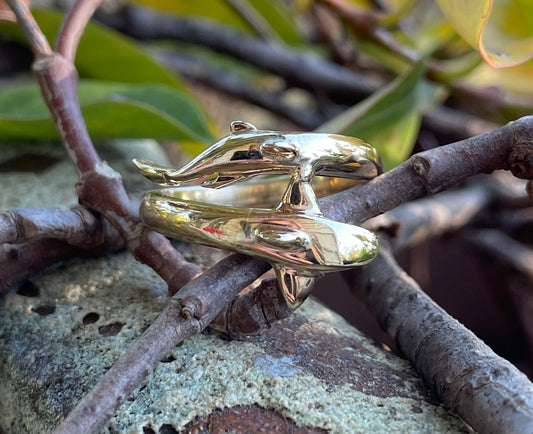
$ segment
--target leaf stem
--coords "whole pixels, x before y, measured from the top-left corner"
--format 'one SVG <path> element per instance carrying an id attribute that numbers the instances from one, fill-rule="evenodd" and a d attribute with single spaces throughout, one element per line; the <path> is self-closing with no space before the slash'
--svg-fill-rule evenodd
<path id="1" fill-rule="evenodd" d="M 52 54 L 52 50 L 48 41 L 40 29 L 37 23 L 31 13 L 28 6 L 24 1 L 18 0 L 5 0 L 14 13 L 18 23 L 21 27 L 26 37 L 30 43 L 33 52 L 36 58 L 45 57 Z"/>
<path id="2" fill-rule="evenodd" d="M 77 47 L 87 24 L 94 12 L 100 4 L 102 0 L 78 0 L 68 13 L 59 32 L 56 42 L 56 51 L 64 57 L 74 63 Z"/>

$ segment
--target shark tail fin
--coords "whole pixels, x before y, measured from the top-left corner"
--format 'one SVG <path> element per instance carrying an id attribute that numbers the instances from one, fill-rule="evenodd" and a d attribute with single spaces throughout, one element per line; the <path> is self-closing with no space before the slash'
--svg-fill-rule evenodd
<path id="1" fill-rule="evenodd" d="M 133 159 L 133 163 L 142 174 L 147 178 L 153 182 L 158 184 L 165 185 L 178 185 L 182 182 L 172 178 L 176 175 L 176 170 L 159 164 L 148 160 L 140 159 Z"/>

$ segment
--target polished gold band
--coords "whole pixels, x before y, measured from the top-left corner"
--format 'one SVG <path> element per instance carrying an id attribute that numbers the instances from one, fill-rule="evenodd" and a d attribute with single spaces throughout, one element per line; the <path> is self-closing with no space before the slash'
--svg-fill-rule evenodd
<path id="1" fill-rule="evenodd" d="M 233 122 L 232 134 L 216 143 L 180 170 L 163 167 L 150 162 L 136 160 L 135 164 L 148 178 L 165 185 L 193 184 L 193 187 L 170 188 L 149 192 L 145 195 L 141 207 L 141 218 L 146 225 L 168 236 L 191 242 L 237 251 L 259 257 L 270 262 L 277 273 L 278 280 L 288 305 L 295 308 L 302 303 L 310 292 L 318 276 L 324 273 L 341 270 L 367 263 L 375 257 L 378 251 L 377 238 L 370 232 L 360 227 L 336 222 L 323 217 L 317 202 L 317 192 L 324 195 L 340 190 L 357 180 L 369 179 L 381 172 L 381 163 L 375 149 L 358 139 L 330 134 L 285 134 L 268 131 L 258 131 L 252 126 L 243 122 Z M 236 184 L 249 178 L 272 173 L 286 173 L 290 179 L 269 178 Z M 315 173 L 329 177 L 315 177 Z"/>
<path id="2" fill-rule="evenodd" d="M 180 200 L 211 203 L 212 204 L 243 208 L 273 208 L 277 206 L 287 187 L 289 180 L 286 176 L 270 176 L 266 177 L 257 177 L 245 182 L 231 185 L 222 189 L 213 189 L 194 186 L 188 186 L 176 188 L 166 188 L 162 190 L 169 199 L 173 198 Z M 311 184 L 317 198 L 327 196 L 351 188 L 362 181 L 353 179 L 316 176 L 312 180 Z"/>

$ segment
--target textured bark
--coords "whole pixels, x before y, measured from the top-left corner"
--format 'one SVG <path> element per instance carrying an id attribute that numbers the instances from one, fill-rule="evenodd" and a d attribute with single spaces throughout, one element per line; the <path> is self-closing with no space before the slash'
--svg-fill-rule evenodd
<path id="1" fill-rule="evenodd" d="M 533 117 L 529 115 L 492 132 L 451 144 L 416 154 L 395 168 L 368 182 L 360 184 L 346 191 L 321 199 L 320 205 L 324 215 L 338 221 L 359 223 L 396 207 L 402 203 L 451 188 L 471 176 L 481 173 L 489 173 L 495 170 L 510 168 L 509 158 L 514 147 L 525 142 L 533 143 Z"/>
<path id="2" fill-rule="evenodd" d="M 72 245 L 84 246 L 88 248 L 94 247 L 103 242 L 104 234 L 101 222 L 91 213 L 86 209 L 81 207 L 73 210 L 60 210 L 41 208 L 19 208 L 12 209 L 0 215 L 0 243 L 25 243 L 44 238 L 51 238 L 66 242 Z"/>
<path id="3" fill-rule="evenodd" d="M 287 304 L 278 285 L 276 278 L 263 278 L 259 286 L 249 291 L 243 291 L 224 307 L 221 312 L 217 315 L 209 325 L 212 328 L 226 334 L 231 337 L 236 337 L 258 333 L 263 329 L 270 327 L 274 322 L 290 316 L 293 311 Z"/>
<path id="4" fill-rule="evenodd" d="M 370 264 L 362 269 L 350 273 L 351 286 L 366 298 L 367 302 L 376 312 L 383 327 L 396 341 L 400 349 L 428 384 L 432 386 L 441 399 L 459 414 L 477 431 L 483 433 L 525 434 L 533 432 L 533 386 L 525 375 L 504 359 L 498 356 L 471 332 L 450 316 L 430 299 L 410 277 L 399 267 L 386 249 L 382 249 L 380 256 Z"/>
<path id="5" fill-rule="evenodd" d="M 167 282 L 171 295 L 183 285 L 201 272 L 199 267 L 186 261 L 171 245 L 165 237 L 144 227 L 140 220 L 137 203 L 129 199 L 119 174 L 100 159 L 89 136 L 81 111 L 77 94 L 78 75 L 72 61 L 79 38 L 92 12 L 98 3 L 93 0 L 81 1 L 69 14 L 59 36 L 58 48 L 64 50 L 67 57 L 51 51 L 42 33 L 29 12 L 20 2 L 9 0 L 8 3 L 15 13 L 36 55 L 33 68 L 41 88 L 44 100 L 51 113 L 65 148 L 76 168 L 80 178 L 77 189 L 80 204 L 84 205 L 104 216 L 118 231 L 135 257 L 151 266 Z"/>

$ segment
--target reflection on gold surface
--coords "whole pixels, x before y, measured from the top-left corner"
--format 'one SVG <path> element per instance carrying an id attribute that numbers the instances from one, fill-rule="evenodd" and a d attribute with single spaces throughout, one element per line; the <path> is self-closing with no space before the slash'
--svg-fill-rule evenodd
<path id="1" fill-rule="evenodd" d="M 168 236 L 191 242 L 237 251 L 262 258 L 272 264 L 287 303 L 292 307 L 298 307 L 309 294 L 317 277 L 322 274 L 365 264 L 378 254 L 378 241 L 374 234 L 360 227 L 332 221 L 323 217 L 316 198 L 340 191 L 381 173 L 381 162 L 375 149 L 359 139 L 330 134 L 286 134 L 270 131 L 257 131 L 252 125 L 238 121 L 232 123 L 231 134 L 213 145 L 181 169 L 168 168 L 145 161 L 134 161 L 142 173 L 155 182 L 165 185 L 180 186 L 147 193 L 141 205 L 141 217 L 146 225 Z M 281 176 L 259 177 L 259 175 L 285 174 Z"/>

